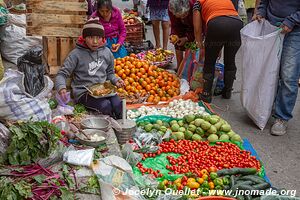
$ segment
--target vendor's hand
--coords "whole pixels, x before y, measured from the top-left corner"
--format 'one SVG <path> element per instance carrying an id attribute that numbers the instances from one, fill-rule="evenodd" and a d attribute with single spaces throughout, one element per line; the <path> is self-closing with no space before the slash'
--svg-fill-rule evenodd
<path id="1" fill-rule="evenodd" d="M 67 91 L 64 87 L 64 89 L 62 89 L 58 92 L 61 98 L 64 102 L 67 102 L 68 98 L 67 97 Z"/>
<path id="2" fill-rule="evenodd" d="M 283 24 L 279 27 L 282 29 L 281 33 L 285 34 L 290 32 L 293 30 L 287 26 Z"/>
<path id="3" fill-rule="evenodd" d="M 172 44 L 175 45 L 178 41 L 179 39 L 177 35 L 170 35 L 169 39 Z"/>
<path id="4" fill-rule="evenodd" d="M 263 17 L 262 16 L 258 14 L 254 14 L 252 18 L 253 21 L 258 20 L 256 21 L 260 22 L 265 18 Z"/>
<path id="5" fill-rule="evenodd" d="M 194 42 L 196 43 L 197 48 L 202 49 L 204 49 L 204 42 L 202 41 L 199 42 L 199 41 Z"/>
<path id="6" fill-rule="evenodd" d="M 179 38 L 177 44 L 179 46 L 184 46 L 184 45 L 188 40 L 188 38 L 186 37 L 181 37 L 183 38 Z"/>
<path id="7" fill-rule="evenodd" d="M 120 88 L 125 86 L 125 82 L 121 79 L 120 79 L 116 82 L 116 86 Z"/>
<path id="8" fill-rule="evenodd" d="M 117 52 L 119 49 L 121 45 L 117 43 L 118 44 L 112 44 L 112 50 L 111 48 L 112 52 Z"/>

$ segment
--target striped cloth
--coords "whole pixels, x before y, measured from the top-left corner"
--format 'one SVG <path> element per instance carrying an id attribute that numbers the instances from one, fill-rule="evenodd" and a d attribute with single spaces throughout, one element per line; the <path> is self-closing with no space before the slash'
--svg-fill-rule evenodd
<path id="1" fill-rule="evenodd" d="M 35 121 L 51 121 L 51 110 L 48 103 L 47 97 L 51 91 L 53 87 L 53 83 L 49 77 L 45 76 L 45 88 L 35 98 L 26 93 L 23 84 L 23 73 L 13 70 L 8 70 L 5 74 L 5 76 L 0 83 L 0 119 L 11 120 L 15 121 L 19 120 L 26 121 L 30 120 Z"/>

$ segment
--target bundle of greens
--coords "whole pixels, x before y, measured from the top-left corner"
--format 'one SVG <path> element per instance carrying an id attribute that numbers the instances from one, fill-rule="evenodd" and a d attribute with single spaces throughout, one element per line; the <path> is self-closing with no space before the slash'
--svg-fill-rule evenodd
<path id="1" fill-rule="evenodd" d="M 52 172 L 50 169 L 42 167 L 43 166 L 36 164 L 26 166 L 18 167 L 7 167 L 3 169 L 0 169 L 0 199 L 19 199 L 38 200 L 36 199 L 45 200 L 54 200 L 59 199 L 70 200 L 74 199 L 74 194 L 72 194 L 67 185 L 64 179 L 57 173 Z"/>
<path id="2" fill-rule="evenodd" d="M 41 122 L 33 122 L 20 122 L 13 125 L 9 127 L 11 134 L 11 141 L 9 146 L 7 149 L 4 160 L 7 164 L 16 165 L 27 165 L 38 161 L 38 159 L 47 157 L 57 148 L 58 141 L 61 137 L 60 130 L 56 126 L 45 121 Z"/>

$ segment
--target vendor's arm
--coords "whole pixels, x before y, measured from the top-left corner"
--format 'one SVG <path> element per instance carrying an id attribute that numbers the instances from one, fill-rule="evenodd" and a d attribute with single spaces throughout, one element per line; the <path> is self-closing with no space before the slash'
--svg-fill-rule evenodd
<path id="1" fill-rule="evenodd" d="M 119 33 L 118 44 L 123 45 L 124 42 L 126 38 L 126 30 L 123 19 L 121 13 L 122 12 L 118 12 L 117 18 L 118 16 L 118 21 Z"/>
<path id="2" fill-rule="evenodd" d="M 262 17 L 265 18 L 266 16 L 267 8 L 269 4 L 269 0 L 260 0 L 256 0 L 256 3 L 257 5 L 258 3 L 257 1 L 261 1 L 260 2 L 257 8 L 257 13 L 256 13 L 257 15 Z"/>
<path id="3" fill-rule="evenodd" d="M 195 40 L 198 48 L 203 48 L 203 42 L 202 33 L 203 35 L 202 25 L 203 21 L 202 23 L 201 9 L 201 4 L 197 2 L 194 6 L 193 9 L 193 16 L 194 34 Z"/>
<path id="4" fill-rule="evenodd" d="M 299 26 L 300 26 L 300 11 L 296 11 L 296 12 L 285 18 L 285 19 L 282 24 L 288 27 L 290 29 L 289 33 L 296 25 Z"/>
<path id="5" fill-rule="evenodd" d="M 70 76 L 73 72 L 77 64 L 77 57 L 71 53 L 70 54 L 65 60 L 63 64 L 61 69 L 58 72 L 56 76 L 55 84 L 55 88 L 58 92 L 62 89 L 66 89 L 66 81 Z"/>
<path id="6" fill-rule="evenodd" d="M 116 84 L 120 78 L 118 78 L 115 76 L 114 63 L 114 58 L 113 54 L 109 51 L 108 52 L 109 55 L 107 56 L 109 57 L 107 62 L 108 64 L 108 66 L 106 70 L 107 78 L 108 81 L 109 79 L 112 83 L 112 84 L 116 85 Z"/>

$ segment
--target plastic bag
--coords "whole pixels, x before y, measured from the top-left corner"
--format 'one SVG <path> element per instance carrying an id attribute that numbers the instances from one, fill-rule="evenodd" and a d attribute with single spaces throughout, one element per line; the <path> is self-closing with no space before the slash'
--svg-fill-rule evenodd
<path id="1" fill-rule="evenodd" d="M 51 121 L 51 110 L 49 106 L 47 98 L 51 91 L 53 87 L 53 83 L 49 77 L 45 76 L 44 77 L 45 86 L 39 94 L 35 97 L 33 97 L 25 91 L 24 85 L 22 81 L 24 78 L 24 74 L 18 71 L 8 69 L 5 74 L 4 78 L 0 83 L 0 106 L 1 110 L 0 114 L 0 118 L 17 121 L 18 120 L 29 121 L 27 120 L 36 121 Z"/>
<path id="2" fill-rule="evenodd" d="M 6 148 L 8 147 L 10 138 L 10 132 L 1 122 L 0 124 L 0 156 L 6 152 Z"/>
<path id="3" fill-rule="evenodd" d="M 136 186 L 131 166 L 127 162 L 127 161 L 122 158 L 112 155 L 98 160 L 96 165 L 95 163 L 92 168 L 94 172 L 98 177 L 99 182 L 101 190 L 101 196 L 102 200 L 116 200 L 120 199 L 135 200 L 143 200 L 144 198 L 140 195 L 139 188 Z M 131 192 L 128 194 L 129 189 Z"/>
<path id="4" fill-rule="evenodd" d="M 45 86 L 44 79 L 45 69 L 45 65 L 42 64 L 42 59 L 43 51 L 42 47 L 38 46 L 35 46 L 18 59 L 17 63 L 18 69 L 20 72 L 24 73 L 24 81 L 25 91 L 34 97 L 40 93 L 44 87 Z"/>
<path id="5" fill-rule="evenodd" d="M 142 160 L 142 156 L 138 153 L 135 153 L 133 150 L 133 146 L 128 143 L 126 143 L 123 147 L 122 151 L 122 155 L 125 159 L 131 166 L 135 166 L 136 164 Z"/>
<path id="6" fill-rule="evenodd" d="M 23 56 L 24 52 L 25 52 L 32 47 L 38 45 L 42 45 L 42 37 L 38 36 L 26 36 L 26 16 L 25 14 L 19 15 L 12 14 L 8 14 L 8 21 L 7 25 L 0 27 L 0 41 L 1 39 L 0 45 L 2 57 L 6 59 L 6 60 L 15 64 L 17 64 L 17 59 L 22 56 Z"/>
<path id="7" fill-rule="evenodd" d="M 5 8 L 1 6 L 0 7 L 0 26 L 2 26 L 6 24 L 8 20 L 8 15 L 9 11 Z"/>
<path id="8" fill-rule="evenodd" d="M 242 45 L 237 55 L 241 56 L 242 82 L 241 99 L 242 105 L 245 109 L 248 115 L 262 131 L 263 130 L 271 114 L 277 88 L 279 76 L 281 53 L 284 35 L 280 33 L 279 28 L 272 25 L 267 21 L 264 20 L 260 24 L 257 20 L 244 27 L 241 31 Z"/>
<path id="9" fill-rule="evenodd" d="M 221 94 L 224 87 L 224 65 L 221 63 L 217 63 L 215 67 L 216 67 L 215 70 L 215 75 L 217 79 L 214 91 L 214 95 L 216 96 Z"/>
<path id="10" fill-rule="evenodd" d="M 170 156 L 177 158 L 182 155 L 181 154 L 171 153 L 164 153 L 153 157 L 145 159 L 147 160 L 141 161 L 141 162 L 145 168 L 150 168 L 154 170 L 159 170 L 162 175 L 163 173 L 163 177 L 156 178 L 156 180 L 161 181 L 166 179 L 172 181 L 173 181 L 183 176 L 183 174 L 167 174 L 171 171 L 167 169 L 166 170 L 166 165 L 169 165 L 169 160 L 165 157 Z M 135 176 L 142 176 L 142 174 L 140 170 L 135 166 L 133 168 L 133 172 Z"/>
<path id="11" fill-rule="evenodd" d="M 60 113 L 62 115 L 72 115 L 74 110 L 74 107 L 73 107 L 69 105 L 66 105 L 71 101 L 71 97 L 70 92 L 67 92 L 67 99 L 65 102 L 57 92 L 56 95 L 56 99 L 58 103 L 57 109 L 58 113 Z"/>
<path id="12" fill-rule="evenodd" d="M 184 79 L 188 81 L 189 83 L 191 80 L 193 71 L 196 64 L 197 60 L 199 60 L 200 50 L 194 51 L 189 50 L 191 49 L 187 49 L 185 52 L 184 58 L 180 65 L 179 69 L 178 70 L 178 75 L 179 77 Z"/>
<path id="13" fill-rule="evenodd" d="M 90 166 L 92 163 L 95 149 L 93 148 L 94 149 L 76 150 L 71 150 L 64 153 L 63 157 L 63 161 L 68 163 L 71 164 L 81 166 Z"/>

